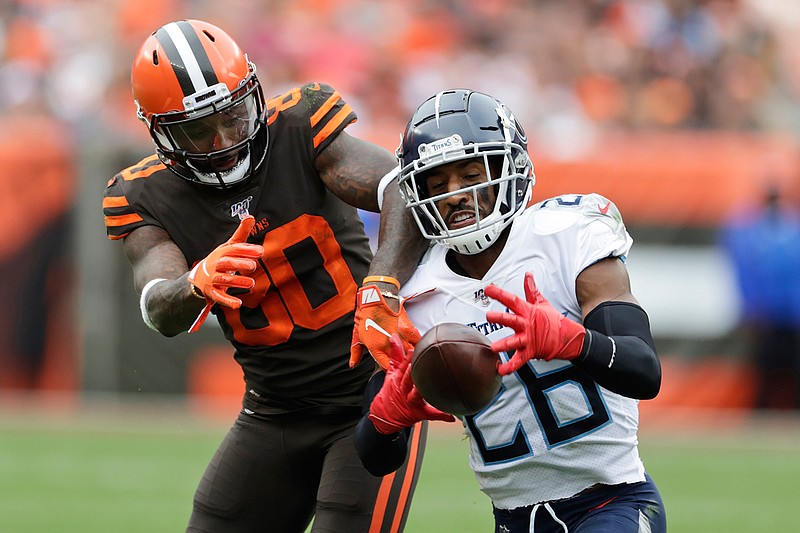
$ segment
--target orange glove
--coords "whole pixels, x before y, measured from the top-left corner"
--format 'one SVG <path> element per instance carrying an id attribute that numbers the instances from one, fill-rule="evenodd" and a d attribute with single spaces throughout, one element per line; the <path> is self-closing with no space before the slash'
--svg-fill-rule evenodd
<path id="1" fill-rule="evenodd" d="M 241 308 L 242 300 L 226 293 L 226 289 L 231 288 L 253 289 L 256 281 L 251 277 L 243 274 L 252 274 L 258 266 L 256 260 L 262 256 L 264 251 L 262 246 L 245 242 L 255 224 L 255 217 L 249 216 L 241 220 L 240 225 L 229 239 L 215 249 L 191 270 L 188 277 L 189 282 L 200 291 L 207 301 L 206 307 L 192 326 L 189 331 L 196 331 L 205 319 L 211 307 L 215 303 L 235 309 Z"/>
<path id="2" fill-rule="evenodd" d="M 384 384 L 371 403 L 369 418 L 379 433 L 387 435 L 397 432 L 409 427 L 422 420 L 437 420 L 449 422 L 455 422 L 454 416 L 443 412 L 428 404 L 414 385 L 411 377 L 410 362 L 414 347 L 404 350 L 404 343 L 398 334 L 393 334 L 389 340 L 391 359 L 391 363 L 386 372 Z"/>
<path id="3" fill-rule="evenodd" d="M 492 343 L 491 347 L 493 351 L 498 352 L 516 350 L 509 361 L 499 366 L 497 371 L 501 376 L 515 372 L 531 359 L 535 358 L 547 360 L 556 359 L 572 360 L 578 357 L 582 352 L 586 331 L 583 326 L 567 318 L 557 311 L 544 297 L 536 287 L 532 273 L 526 272 L 524 282 L 525 300 L 493 285 L 486 286 L 484 294 L 502 303 L 514 313 L 489 311 L 486 315 L 488 321 L 515 329 L 515 334 Z"/>
<path id="4" fill-rule="evenodd" d="M 358 290 L 357 297 L 354 326 L 350 352 L 350 368 L 354 367 L 360 362 L 365 348 L 369 351 L 378 364 L 385 370 L 389 368 L 391 360 L 389 340 L 392 334 L 398 334 L 405 350 L 413 348 L 419 340 L 421 336 L 408 317 L 401 302 L 398 312 L 391 311 L 377 285 L 365 285 Z"/>

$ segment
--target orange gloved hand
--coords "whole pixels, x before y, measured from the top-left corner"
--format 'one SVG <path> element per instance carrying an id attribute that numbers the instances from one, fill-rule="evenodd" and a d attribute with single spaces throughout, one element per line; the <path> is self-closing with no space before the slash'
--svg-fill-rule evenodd
<path id="1" fill-rule="evenodd" d="M 571 360 L 577 358 L 582 352 L 586 331 L 583 326 L 565 317 L 554 308 L 539 291 L 535 284 L 532 273 L 526 272 L 524 282 L 525 300 L 494 285 L 487 286 L 484 290 L 485 295 L 498 301 L 508 307 L 511 313 L 489 311 L 486 315 L 488 321 L 510 327 L 515 330 L 515 334 L 492 343 L 491 347 L 494 352 L 516 351 L 510 360 L 498 367 L 498 374 L 503 375 L 513 373 L 533 358 L 546 360 L 557 359 Z"/>
<path id="2" fill-rule="evenodd" d="M 235 309 L 239 308 L 242 303 L 241 299 L 226 293 L 226 289 L 231 288 L 253 289 L 255 282 L 254 278 L 247 275 L 253 273 L 257 267 L 257 259 L 261 257 L 264 251 L 262 246 L 245 242 L 255 224 L 255 217 L 249 216 L 241 220 L 240 225 L 227 241 L 216 248 L 190 271 L 188 280 L 205 298 L 207 302 L 206 307 L 192 326 L 189 331 L 196 331 L 205 319 L 211 307 L 214 303 Z"/>
<path id="3" fill-rule="evenodd" d="M 386 370 L 386 377 L 381 389 L 372 401 L 368 417 L 379 433 L 388 435 L 412 426 L 416 423 L 423 420 L 438 420 L 448 422 L 455 422 L 455 417 L 439 410 L 427 403 L 412 382 L 410 361 L 413 353 L 413 348 L 405 349 L 405 344 L 396 333 L 389 340 L 391 363 Z"/>
<path id="4" fill-rule="evenodd" d="M 361 360 L 364 349 L 368 350 L 377 363 L 385 370 L 389 368 L 391 362 L 390 351 L 390 337 L 395 333 L 399 335 L 404 351 L 414 347 L 421 337 L 418 331 L 413 325 L 407 315 L 401 302 L 398 312 L 394 312 L 388 305 L 377 285 L 366 285 L 358 289 L 354 325 L 350 353 L 350 368 L 355 367 Z"/>

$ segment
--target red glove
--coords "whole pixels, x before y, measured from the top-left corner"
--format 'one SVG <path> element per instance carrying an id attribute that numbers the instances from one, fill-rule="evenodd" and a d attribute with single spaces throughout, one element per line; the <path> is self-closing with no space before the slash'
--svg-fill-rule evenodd
<path id="1" fill-rule="evenodd" d="M 443 412 L 426 403 L 418 389 L 414 386 L 411 375 L 410 364 L 413 348 L 404 351 L 404 344 L 399 335 L 395 334 L 389 339 L 391 358 L 391 364 L 387 370 L 384 385 L 371 402 L 369 418 L 379 433 L 388 435 L 412 426 L 422 420 L 437 420 L 449 422 L 455 422 L 455 416 Z"/>
<path id="2" fill-rule="evenodd" d="M 350 353 L 350 368 L 355 367 L 361 360 L 364 348 L 368 350 L 379 365 L 385 370 L 389 368 L 391 359 L 389 352 L 390 348 L 389 343 L 390 336 L 396 333 L 399 335 L 404 350 L 412 349 L 419 340 L 421 336 L 408 317 L 401 302 L 399 312 L 394 312 L 388 305 L 377 285 L 366 285 L 358 289 L 354 325 Z"/>
<path id="3" fill-rule="evenodd" d="M 507 306 L 513 313 L 489 311 L 486 315 L 488 321 L 510 327 L 515 330 L 515 334 L 492 343 L 491 348 L 496 352 L 515 350 L 514 354 L 509 361 L 499 366 L 497 371 L 501 376 L 515 372 L 531 359 L 535 358 L 544 360 L 559 359 L 571 360 L 579 356 L 582 351 L 586 331 L 584 327 L 560 314 L 542 295 L 536 287 L 532 273 L 526 272 L 524 281 L 525 301 L 513 294 L 492 285 L 487 286 L 484 291 L 485 295 L 495 299 Z"/>
<path id="4" fill-rule="evenodd" d="M 255 281 L 252 277 L 243 275 L 253 273 L 257 267 L 256 260 L 264 254 L 263 246 L 245 243 L 255 223 L 254 217 L 249 216 L 241 220 L 240 225 L 227 241 L 215 249 L 191 270 L 188 277 L 189 282 L 201 292 L 207 303 L 188 330 L 191 333 L 196 332 L 206 319 L 212 306 L 216 303 L 237 310 L 242 304 L 241 299 L 227 294 L 226 290 L 231 287 L 249 289 L 254 287 Z"/>

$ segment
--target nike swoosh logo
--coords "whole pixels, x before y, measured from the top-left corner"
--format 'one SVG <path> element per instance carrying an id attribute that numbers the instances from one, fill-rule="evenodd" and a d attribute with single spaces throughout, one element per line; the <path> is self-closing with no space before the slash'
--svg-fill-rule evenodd
<path id="1" fill-rule="evenodd" d="M 373 320 L 369 318 L 365 320 L 365 330 L 369 330 L 370 328 L 371 327 L 378 330 L 381 333 L 387 337 L 390 337 L 391 335 Z"/>
<path id="2" fill-rule="evenodd" d="M 606 207 L 599 207 L 599 209 L 600 213 L 604 215 L 607 214 L 611 204 L 610 200 L 605 206 Z"/>

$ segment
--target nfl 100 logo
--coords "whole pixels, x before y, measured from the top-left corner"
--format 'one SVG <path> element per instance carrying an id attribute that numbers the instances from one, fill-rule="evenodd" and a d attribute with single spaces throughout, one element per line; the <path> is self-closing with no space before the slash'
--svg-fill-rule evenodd
<path id="1" fill-rule="evenodd" d="M 249 208 L 253 197 L 249 196 L 242 200 L 231 205 L 230 210 L 231 217 L 237 217 L 241 220 L 249 215 Z"/>

